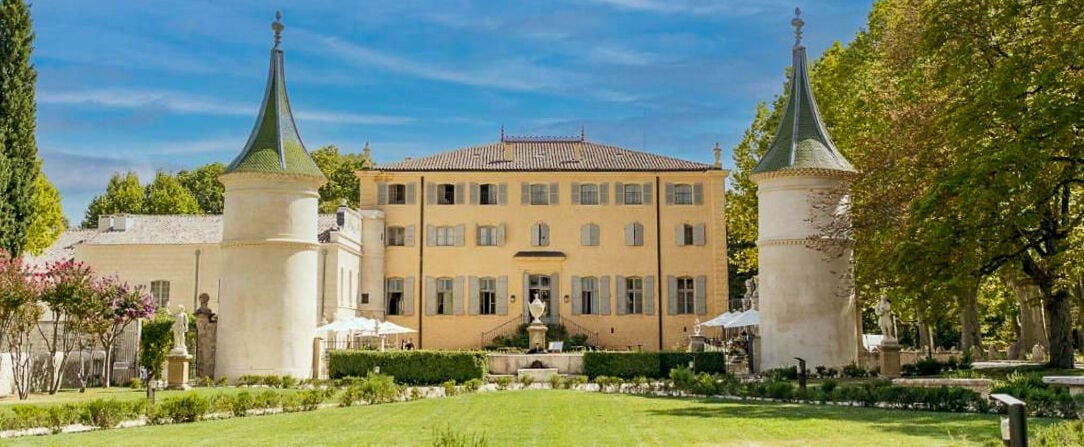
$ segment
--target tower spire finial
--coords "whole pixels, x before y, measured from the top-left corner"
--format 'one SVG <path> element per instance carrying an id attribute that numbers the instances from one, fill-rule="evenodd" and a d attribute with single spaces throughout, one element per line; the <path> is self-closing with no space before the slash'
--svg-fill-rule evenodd
<path id="1" fill-rule="evenodd" d="M 795 29 L 795 47 L 801 46 L 802 32 L 802 28 L 805 22 L 802 20 L 800 8 L 795 7 L 795 17 L 792 19 L 791 24 Z"/>
<path id="2" fill-rule="evenodd" d="M 282 15 L 280 10 L 276 12 L 275 20 L 272 24 L 271 27 L 274 32 L 274 48 L 278 49 L 280 47 L 281 39 L 281 34 L 284 28 L 285 28 L 281 21 Z"/>

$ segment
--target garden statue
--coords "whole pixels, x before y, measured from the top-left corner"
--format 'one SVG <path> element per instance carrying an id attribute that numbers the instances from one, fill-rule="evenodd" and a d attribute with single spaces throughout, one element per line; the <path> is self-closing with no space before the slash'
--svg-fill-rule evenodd
<path id="1" fill-rule="evenodd" d="M 1030 357 L 1030 361 L 1035 362 L 1045 362 L 1048 360 L 1046 350 L 1044 346 L 1040 343 L 1036 343 L 1033 348 Z"/>
<path id="2" fill-rule="evenodd" d="M 171 353 L 187 354 L 188 353 L 186 345 L 186 333 L 189 325 L 188 316 L 183 305 L 180 305 L 178 311 L 174 316 L 175 320 L 172 327 L 173 335 L 173 348 Z"/>
<path id="3" fill-rule="evenodd" d="M 882 294 L 880 300 L 875 308 L 875 312 L 878 317 L 878 323 L 881 331 L 884 336 L 884 342 L 893 342 L 897 341 L 895 324 L 894 324 L 891 304 L 886 295 Z"/>
<path id="4" fill-rule="evenodd" d="M 745 281 L 746 291 L 742 301 L 743 310 L 751 310 L 755 308 L 758 297 L 758 280 L 757 276 L 753 276 Z"/>
<path id="5" fill-rule="evenodd" d="M 701 334 L 702 328 L 702 324 L 698 317 L 694 322 L 694 335 L 696 336 L 700 336 Z"/>

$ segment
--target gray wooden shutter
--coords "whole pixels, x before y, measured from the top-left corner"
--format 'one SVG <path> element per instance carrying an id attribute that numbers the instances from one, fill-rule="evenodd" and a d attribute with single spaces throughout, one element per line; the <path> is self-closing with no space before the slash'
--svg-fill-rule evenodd
<path id="1" fill-rule="evenodd" d="M 585 224 L 581 226 L 581 246 L 591 246 L 591 228 L 590 228 L 592 224 Z"/>
<path id="2" fill-rule="evenodd" d="M 507 183 L 501 183 L 498 188 L 498 201 L 499 205 L 507 205 Z"/>
<path id="3" fill-rule="evenodd" d="M 599 287 L 601 287 L 601 278 L 596 278 L 595 284 L 596 288 L 595 293 L 592 295 L 591 308 L 595 314 L 601 314 L 600 303 L 600 291 Z"/>
<path id="4" fill-rule="evenodd" d="M 461 182 L 462 183 L 456 183 L 454 187 L 454 198 L 455 204 L 464 204 L 466 199 L 465 195 L 466 193 L 465 188 L 465 184 Z"/>
<path id="5" fill-rule="evenodd" d="M 497 279 L 496 290 L 497 295 L 496 300 L 497 313 L 503 316 L 508 314 L 508 302 L 509 298 L 508 293 L 508 276 L 502 276 Z"/>
<path id="6" fill-rule="evenodd" d="M 521 182 L 521 205 L 530 205 L 530 184 L 526 182 Z"/>
<path id="7" fill-rule="evenodd" d="M 643 183 L 642 187 L 642 191 L 643 203 L 648 205 L 653 203 L 653 186 L 651 182 L 647 183 Z"/>
<path id="8" fill-rule="evenodd" d="M 470 205 L 479 205 L 479 184 L 472 182 L 470 184 Z"/>
<path id="9" fill-rule="evenodd" d="M 430 276 L 425 277 L 425 291 L 426 315 L 434 315 L 437 309 L 436 296 L 436 280 Z"/>
<path id="10" fill-rule="evenodd" d="M 635 223 L 630 223 L 625 226 L 625 246 L 635 246 Z"/>
<path id="11" fill-rule="evenodd" d="M 549 246 L 551 241 L 550 236 L 550 231 L 548 224 L 542 223 L 540 226 L 541 233 L 540 238 L 540 245 L 545 246 Z"/>
<path id="12" fill-rule="evenodd" d="M 638 223 L 634 223 L 635 236 L 634 243 L 637 246 L 644 246 L 644 228 L 642 224 Z"/>
<path id="13" fill-rule="evenodd" d="M 416 204 L 417 184 L 413 182 L 406 184 L 406 196 L 405 200 L 406 204 Z"/>
<path id="14" fill-rule="evenodd" d="M 665 185 L 666 204 L 671 206 L 674 202 L 674 185 L 668 182 Z"/>
<path id="15" fill-rule="evenodd" d="M 610 276 L 602 276 L 598 278 L 599 296 L 599 305 L 598 307 L 600 315 L 609 315 L 611 306 L 610 281 Z"/>
<path id="16" fill-rule="evenodd" d="M 707 313 L 706 293 L 707 291 L 707 279 L 705 275 L 698 275 L 695 280 L 695 310 L 698 315 L 703 315 Z"/>
<path id="17" fill-rule="evenodd" d="M 455 236 L 455 246 L 465 246 L 465 225 L 463 224 L 456 225 L 454 230 Z"/>
<path id="18" fill-rule="evenodd" d="M 523 274 L 522 291 L 522 295 L 521 300 L 523 304 L 523 317 L 529 321 L 530 318 L 528 306 L 532 298 L 529 294 L 530 293 L 529 284 L 529 276 L 528 272 Z"/>
<path id="19" fill-rule="evenodd" d="M 571 288 L 572 292 L 571 301 L 571 311 L 572 315 L 578 315 L 582 313 L 581 299 L 582 289 L 582 285 L 578 276 L 571 276 Z"/>
<path id="20" fill-rule="evenodd" d="M 706 243 L 706 225 L 702 223 L 694 225 L 694 234 L 693 241 L 694 245 L 699 246 L 704 246 Z"/>
<path id="21" fill-rule="evenodd" d="M 677 294 L 677 279 L 671 275 L 667 275 L 668 315 L 676 315 L 678 311 Z"/>
<path id="22" fill-rule="evenodd" d="M 627 309 L 626 302 L 627 298 L 625 277 L 620 275 L 616 277 L 616 291 L 614 303 L 615 309 L 616 310 L 615 314 L 619 315 L 623 315 L 627 313 Z"/>
<path id="23" fill-rule="evenodd" d="M 539 246 L 540 242 L 540 237 L 541 229 L 540 231 L 541 224 L 535 223 L 530 228 L 530 242 L 531 246 L 535 246 L 535 247 Z"/>
<path id="24" fill-rule="evenodd" d="M 580 187 L 579 183 L 573 182 L 571 185 L 571 202 L 574 206 L 580 204 Z"/>
<path id="25" fill-rule="evenodd" d="M 411 224 L 406 227 L 404 231 L 404 246 L 414 246 L 415 242 L 415 231 L 416 233 L 415 225 Z"/>
<path id="26" fill-rule="evenodd" d="M 560 305 L 562 295 L 560 294 L 559 279 L 559 273 L 553 273 L 550 275 L 551 283 L 550 281 L 551 299 L 549 305 L 553 308 L 550 312 L 551 315 L 555 316 L 559 315 Z"/>
<path id="27" fill-rule="evenodd" d="M 498 246 L 502 246 L 505 244 L 505 240 L 506 224 L 502 223 L 497 226 L 497 233 L 496 237 L 497 241 L 496 242 Z"/>
<path id="28" fill-rule="evenodd" d="M 592 223 L 590 229 L 591 233 L 591 237 L 592 245 L 597 246 L 601 244 L 600 230 L 600 226 Z"/>
<path id="29" fill-rule="evenodd" d="M 598 185 L 599 191 L 599 203 L 602 205 L 608 205 L 609 199 L 609 183 L 602 183 Z"/>
<path id="30" fill-rule="evenodd" d="M 616 182 L 614 190 L 614 202 L 616 205 L 620 205 L 624 204 L 625 195 L 624 194 L 624 185 L 620 182 Z"/>
<path id="31" fill-rule="evenodd" d="M 644 314 L 653 316 L 655 307 L 655 277 L 650 275 L 644 277 L 643 288 L 644 286 L 644 294 L 643 292 L 644 301 L 643 306 Z"/>
<path id="32" fill-rule="evenodd" d="M 469 315 L 476 315 L 480 313 L 481 304 L 480 301 L 480 296 L 479 281 L 478 277 L 473 275 L 469 277 L 470 301 L 467 305 Z"/>
<path id="33" fill-rule="evenodd" d="M 693 187 L 694 205 L 703 205 L 703 183 L 694 183 Z"/>
<path id="34" fill-rule="evenodd" d="M 426 186 L 426 192 L 425 190 L 426 198 L 426 203 L 431 205 L 436 203 L 437 199 L 437 185 L 434 183 L 428 183 Z"/>
<path id="35" fill-rule="evenodd" d="M 376 183 L 378 199 L 377 201 L 378 205 L 382 205 L 387 204 L 387 184 L 383 182 Z"/>
<path id="36" fill-rule="evenodd" d="M 414 294 L 415 284 L 415 278 L 411 276 L 404 279 L 403 288 L 403 298 L 401 304 L 401 310 L 403 315 L 413 315 L 415 298 Z"/>
<path id="37" fill-rule="evenodd" d="M 464 276 L 457 276 L 454 281 L 453 296 L 453 307 L 452 314 L 457 315 L 462 315 L 464 310 L 464 300 L 465 296 L 464 291 Z"/>
<path id="38" fill-rule="evenodd" d="M 436 228 L 431 224 L 426 226 L 426 246 L 432 246 L 436 245 Z"/>
<path id="39" fill-rule="evenodd" d="M 549 183 L 549 205 L 559 205 L 559 188 L 558 183 Z"/>
<path id="40" fill-rule="evenodd" d="M 675 244 L 678 246 L 685 246 L 684 235 L 684 224 L 678 224 L 675 228 Z"/>

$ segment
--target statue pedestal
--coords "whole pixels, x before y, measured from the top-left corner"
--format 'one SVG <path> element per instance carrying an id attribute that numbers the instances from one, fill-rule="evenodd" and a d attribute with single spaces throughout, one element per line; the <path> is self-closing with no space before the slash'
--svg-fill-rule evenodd
<path id="1" fill-rule="evenodd" d="M 543 352 L 547 349 L 546 334 L 548 329 L 546 325 L 542 323 L 531 323 L 527 328 L 529 336 L 529 350 Z"/>
<path id="2" fill-rule="evenodd" d="M 880 353 L 880 376 L 887 378 L 896 378 L 900 377 L 900 354 L 901 346 L 894 340 L 888 340 L 879 345 Z"/>
<path id="3" fill-rule="evenodd" d="M 187 390 L 191 388 L 188 384 L 189 378 L 189 362 L 193 357 L 185 353 L 181 353 L 171 352 L 167 357 L 167 389 L 176 390 Z"/>
<path id="4" fill-rule="evenodd" d="M 689 352 L 704 352 L 705 349 L 706 337 L 702 335 L 689 335 L 689 346 L 688 348 Z"/>

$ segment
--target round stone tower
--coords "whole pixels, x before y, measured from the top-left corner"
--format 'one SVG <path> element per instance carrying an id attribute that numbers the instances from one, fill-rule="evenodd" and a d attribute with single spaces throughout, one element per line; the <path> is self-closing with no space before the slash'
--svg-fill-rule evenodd
<path id="1" fill-rule="evenodd" d="M 805 359 L 810 367 L 819 366 L 838 367 L 856 361 L 858 336 L 853 295 L 852 252 L 846 229 L 849 200 L 847 187 L 857 172 L 835 147 L 820 117 L 809 83 L 806 49 L 801 43 L 802 18 L 796 16 L 792 21 L 796 31 L 788 101 L 777 132 L 770 148 L 753 171 L 751 178 L 758 186 L 758 224 L 760 327 L 760 370 L 796 365 L 795 356 Z"/>
<path id="2" fill-rule="evenodd" d="M 293 119 L 286 91 L 280 38 L 283 27 L 280 13 L 272 26 L 275 34 L 265 95 L 253 130 L 243 150 L 219 178 L 224 186 L 224 201 L 219 316 L 216 343 L 216 375 L 233 379 L 247 374 L 266 375 L 289 375 L 300 378 L 310 377 L 312 372 L 313 342 L 317 320 L 317 270 L 318 252 L 317 229 L 319 187 L 327 181 L 305 149 Z"/>

